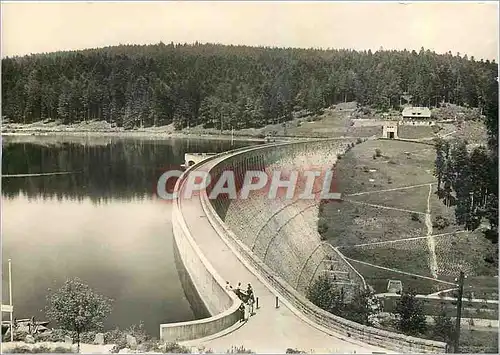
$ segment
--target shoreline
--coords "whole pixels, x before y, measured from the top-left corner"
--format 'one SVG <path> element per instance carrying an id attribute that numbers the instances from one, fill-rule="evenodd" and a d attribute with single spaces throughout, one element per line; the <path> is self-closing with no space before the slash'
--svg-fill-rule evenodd
<path id="1" fill-rule="evenodd" d="M 224 134 L 221 135 L 193 133 L 173 132 L 137 131 L 87 131 L 73 130 L 69 131 L 63 130 L 39 130 L 35 129 L 31 130 L 27 129 L 9 129 L 8 132 L 1 132 L 1 137 L 52 137 L 62 137 L 66 136 L 95 138 L 96 137 L 134 138 L 147 139 L 196 139 L 219 140 L 249 141 L 260 142 L 266 142 L 266 138 L 259 138 L 250 136 L 238 135 L 233 136 Z M 292 136 L 290 139 L 294 139 Z"/>
<path id="2" fill-rule="evenodd" d="M 8 137 L 31 137 L 35 138 L 52 137 L 101 138 L 116 138 L 121 139 L 125 138 L 140 139 L 178 139 L 238 141 L 243 142 L 259 142 L 263 143 L 275 141 L 296 141 L 307 140 L 326 139 L 329 137 L 316 136 L 284 136 L 278 135 L 261 138 L 254 135 L 242 134 L 231 134 L 230 132 L 218 133 L 189 132 L 175 131 L 168 130 L 164 131 L 158 129 L 134 130 L 118 130 L 106 129 L 92 130 L 70 129 L 62 127 L 44 128 L 9 127 L 2 126 L 1 138 Z M 354 139 L 359 137 L 343 136 L 329 138 L 338 139 Z"/>

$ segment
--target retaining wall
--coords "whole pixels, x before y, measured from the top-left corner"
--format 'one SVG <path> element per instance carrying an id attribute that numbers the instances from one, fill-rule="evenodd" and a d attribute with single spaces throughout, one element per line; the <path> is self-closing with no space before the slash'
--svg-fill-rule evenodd
<path id="1" fill-rule="evenodd" d="M 207 216 L 214 227 L 225 241 L 232 244 L 243 259 L 255 269 L 257 273 L 297 310 L 311 320 L 315 326 L 321 326 L 367 343 L 400 352 L 420 352 L 441 353 L 446 351 L 446 343 L 411 337 L 366 326 L 338 317 L 321 309 L 313 304 L 301 293 L 291 286 L 297 278 L 286 274 L 286 270 L 280 270 L 272 267 L 272 260 L 261 260 L 252 249 L 252 244 L 248 235 L 241 235 L 232 231 L 228 225 L 223 221 L 231 212 L 230 201 L 223 198 L 213 202 L 208 199 L 207 191 L 203 191 L 201 196 Z M 277 146 L 274 150 L 268 147 L 256 148 L 233 154 L 216 166 L 211 173 L 218 175 L 224 169 L 231 168 L 236 170 L 239 176 L 249 167 L 260 167 L 265 170 L 266 166 L 278 161 L 280 157 L 287 155 L 294 157 L 299 152 L 313 152 L 318 150 L 319 146 L 328 147 L 329 143 L 323 142 L 297 143 Z M 275 245 L 286 244 L 292 244 L 301 237 L 285 236 L 291 238 L 291 242 L 283 239 Z M 243 216 L 248 225 L 257 214 Z M 340 263 L 353 272 L 349 265 Z M 293 252 L 282 248 L 281 252 Z M 237 223 L 232 223 L 233 228 L 238 227 Z M 338 149 L 338 141 L 334 146 Z M 269 209 L 259 213 L 267 213 Z M 332 150 L 333 154 L 338 150 Z M 207 189 L 209 194 L 211 189 Z"/>
<path id="2" fill-rule="evenodd" d="M 224 282 L 206 259 L 190 234 L 180 210 L 181 199 L 177 199 L 173 204 L 172 221 L 174 241 L 177 254 L 192 284 L 197 291 L 204 308 L 208 311 L 211 317 L 191 321 L 165 324 L 160 324 L 160 340 L 165 341 L 175 342 L 179 341 L 192 340 L 209 336 L 225 330 L 240 320 L 238 308 L 240 303 L 235 295 L 226 291 Z M 191 169 L 196 168 L 198 164 L 188 169 L 176 183 L 175 190 L 179 191 L 186 175 Z"/>
<path id="3" fill-rule="evenodd" d="M 319 199 L 310 200 L 271 198 L 261 191 L 252 191 L 248 199 L 230 200 L 222 197 L 211 201 L 218 213 L 244 244 L 250 248 L 255 255 L 301 293 L 305 294 L 312 281 L 334 261 L 335 271 L 349 274 L 350 283 L 341 283 L 346 292 L 358 285 L 363 285 L 364 281 L 346 261 L 338 256 L 338 252 L 324 245 L 317 230 L 319 207 Z M 247 170 L 261 170 L 271 177 L 274 171 L 285 171 L 298 170 L 302 172 L 309 169 L 322 170 L 330 170 L 340 154 L 350 147 L 352 140 L 322 140 L 313 142 L 285 143 L 278 145 L 247 150 L 244 154 L 233 155 L 218 164 L 211 170 L 212 180 L 216 181 L 221 172 L 231 170 L 235 172 L 238 192 Z M 321 190 L 323 182 L 319 179 L 315 189 Z M 299 186 L 297 194 L 301 193 L 304 186 Z M 210 194 L 212 185 L 207 190 Z M 330 203 L 341 203 L 336 200 Z"/>

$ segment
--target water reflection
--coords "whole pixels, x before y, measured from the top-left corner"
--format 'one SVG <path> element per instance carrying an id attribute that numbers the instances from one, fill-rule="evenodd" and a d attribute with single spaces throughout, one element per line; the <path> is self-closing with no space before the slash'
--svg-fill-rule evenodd
<path id="1" fill-rule="evenodd" d="M 60 200 L 64 197 L 80 201 L 88 196 L 94 202 L 105 202 L 109 199 L 125 199 L 151 197 L 155 190 L 157 178 L 169 167 L 178 166 L 184 162 L 184 152 L 218 152 L 250 144 L 242 142 L 217 141 L 199 140 L 177 140 L 155 141 L 133 140 L 116 140 L 102 144 L 82 144 L 63 142 L 55 144 L 13 143 L 5 140 L 2 149 L 2 175 L 49 173 L 50 172 L 69 172 L 67 175 L 38 176 L 18 178 L 2 178 L 2 195 L 9 198 L 15 197 L 21 192 L 30 197 L 42 198 L 55 197 Z"/>
<path id="2" fill-rule="evenodd" d="M 2 226 L 3 260 L 13 258 L 14 305 L 17 318 L 32 317 L 43 319 L 47 288 L 58 288 L 66 278 L 78 276 L 97 291 L 115 299 L 114 309 L 106 324 L 107 328 L 116 326 L 125 327 L 143 320 L 148 331 L 157 337 L 160 323 L 194 319 L 195 315 L 184 295 L 174 263 L 170 218 L 170 205 L 152 198 L 157 179 L 167 166 L 183 164 L 184 152 L 220 152 L 231 148 L 230 142 L 171 140 L 161 141 L 113 140 L 94 144 L 90 141 L 80 142 L 24 142 L 4 140 L 2 148 L 2 175 L 70 171 L 74 173 L 65 175 L 13 178 L 2 178 Z M 8 300 L 8 279 L 3 278 L 3 299 Z M 2 275 L 7 275 L 7 266 L 4 262 Z M 233 147 L 243 146 L 249 143 L 236 143 Z"/>

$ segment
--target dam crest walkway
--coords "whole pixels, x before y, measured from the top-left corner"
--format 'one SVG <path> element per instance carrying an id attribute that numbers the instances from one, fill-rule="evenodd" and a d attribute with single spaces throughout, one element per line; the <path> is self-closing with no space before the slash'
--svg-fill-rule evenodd
<path id="1" fill-rule="evenodd" d="M 280 296 L 276 290 L 262 278 L 252 266 L 248 264 L 228 240 L 222 238 L 207 216 L 206 209 L 201 195 L 196 195 L 189 199 L 181 199 L 179 205 L 181 214 L 184 219 L 190 234 L 205 257 L 220 276 L 234 286 L 241 282 L 244 288 L 248 282 L 252 285 L 255 295 L 259 300 L 259 309 L 245 322 L 236 324 L 222 333 L 202 339 L 180 342 L 184 345 L 201 348 L 211 349 L 215 352 L 225 352 L 233 347 L 243 347 L 257 353 L 284 353 L 289 348 L 297 349 L 310 353 L 370 353 L 374 352 L 393 353 L 387 350 L 364 343 L 327 329 L 314 323 Z M 208 171 L 228 156 L 223 155 L 201 163 L 194 168 L 204 171 Z M 276 297 L 279 296 L 279 308 L 275 307 Z M 185 186 L 181 185 L 180 197 L 182 193 Z"/>

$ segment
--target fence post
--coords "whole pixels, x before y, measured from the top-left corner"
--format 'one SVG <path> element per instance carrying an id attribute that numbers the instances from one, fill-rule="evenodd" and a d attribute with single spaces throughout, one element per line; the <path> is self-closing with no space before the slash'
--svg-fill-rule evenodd
<path id="1" fill-rule="evenodd" d="M 275 301 L 275 308 L 279 308 L 279 301 L 278 296 L 276 296 Z"/>

